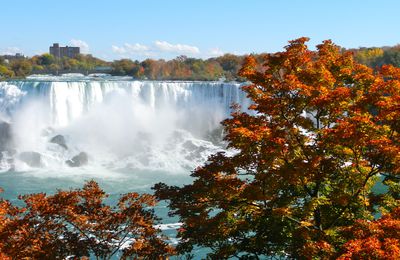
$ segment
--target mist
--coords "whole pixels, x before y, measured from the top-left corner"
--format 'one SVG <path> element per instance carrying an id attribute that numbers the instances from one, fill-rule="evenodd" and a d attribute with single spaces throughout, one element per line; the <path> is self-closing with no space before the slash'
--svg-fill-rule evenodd
<path id="1" fill-rule="evenodd" d="M 65 162 L 81 152 L 88 154 L 89 164 L 82 167 L 90 168 L 163 170 L 169 172 L 187 172 L 204 162 L 210 154 L 224 149 L 208 138 L 213 131 L 220 127 L 220 121 L 229 116 L 230 112 L 229 106 L 234 102 L 246 106 L 247 102 L 237 83 L 227 84 L 220 83 L 184 82 L 109 81 L 71 80 L 60 82 L 15 82 L 0 86 L 4 93 L 7 88 L 12 90 L 9 95 L 12 105 L 3 107 L 0 112 L 10 117 L 16 153 L 33 152 L 40 154 L 43 168 L 60 170 L 68 168 Z M 56 135 L 61 135 L 65 140 L 67 149 L 49 141 Z M 17 157 L 14 167 L 21 170 L 29 169 Z"/>

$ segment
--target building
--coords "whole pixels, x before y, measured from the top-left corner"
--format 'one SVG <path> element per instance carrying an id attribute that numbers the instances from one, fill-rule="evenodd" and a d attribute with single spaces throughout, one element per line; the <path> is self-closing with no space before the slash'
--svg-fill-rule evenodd
<path id="1" fill-rule="evenodd" d="M 71 58 L 75 58 L 76 56 L 80 54 L 80 48 L 78 47 L 71 47 L 67 46 L 63 47 L 60 47 L 58 43 L 53 43 L 53 46 L 50 46 L 49 51 L 50 54 L 57 58 L 67 57 Z"/>
<path id="2" fill-rule="evenodd" d="M 0 58 L 4 60 L 7 63 L 14 60 L 18 60 L 28 58 L 26 57 L 22 54 L 20 53 L 16 53 L 15 55 L 11 55 L 9 54 L 5 55 L 1 55 Z"/>

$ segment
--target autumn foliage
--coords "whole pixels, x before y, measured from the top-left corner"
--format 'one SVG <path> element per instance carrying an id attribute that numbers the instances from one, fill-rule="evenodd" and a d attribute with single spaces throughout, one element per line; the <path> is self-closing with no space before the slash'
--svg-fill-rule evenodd
<path id="1" fill-rule="evenodd" d="M 385 65 L 376 71 L 355 61 L 352 53 L 344 51 L 330 41 L 325 41 L 313 51 L 306 46 L 307 38 L 300 38 L 290 42 L 283 52 L 266 55 L 262 61 L 252 56 L 247 57 L 239 73 L 250 84 L 242 88 L 253 103 L 246 112 L 235 106 L 231 117 L 223 122 L 229 153 L 220 152 L 211 156 L 206 164 L 194 170 L 192 183 L 179 187 L 159 183 L 154 186 L 156 198 L 168 200 L 171 214 L 179 217 L 183 225 L 178 231 L 179 244 L 175 250 L 181 254 L 191 253 L 195 247 L 206 247 L 210 259 L 225 259 L 230 258 L 257 259 L 270 257 L 304 259 L 400 259 L 400 68 Z M 175 253 L 154 228 L 155 218 L 150 208 L 156 202 L 154 196 L 131 193 L 122 196 L 115 207 L 105 205 L 103 201 L 106 195 L 95 182 L 88 182 L 82 189 L 58 192 L 53 195 L 37 194 L 22 196 L 25 206 L 17 207 L 4 200 L 0 200 L 0 257 L 45 259 L 94 257 L 104 259 L 112 257 L 158 259 Z M 383 187 L 385 192 L 377 192 L 377 186 Z"/>
<path id="2" fill-rule="evenodd" d="M 344 244 L 344 253 L 340 257 L 341 260 L 348 259 L 400 259 L 400 208 L 395 208 L 390 214 L 386 214 L 381 218 L 375 221 L 359 220 L 352 226 L 349 227 L 344 230 L 344 235 L 351 240 Z"/>
<path id="3" fill-rule="evenodd" d="M 223 122 L 228 146 L 235 154 L 219 153 L 211 156 L 206 164 L 193 172 L 193 183 L 180 187 L 170 186 L 160 183 L 154 187 L 158 198 L 170 200 L 171 215 L 179 216 L 183 224 L 178 235 L 181 239 L 177 249 L 182 253 L 189 252 L 196 246 L 211 248 L 209 257 L 218 259 L 231 257 L 244 258 L 255 258 L 267 256 L 297 258 L 329 258 L 363 255 L 357 248 L 365 239 L 379 239 L 381 249 L 396 253 L 399 233 L 387 237 L 383 231 L 380 235 L 368 232 L 361 234 L 356 230 L 373 229 L 373 225 L 378 225 L 383 230 L 388 216 L 373 222 L 374 217 L 380 212 L 390 212 L 399 205 L 400 199 L 398 186 L 400 174 L 400 69 L 390 66 L 384 66 L 378 71 L 357 63 L 350 52 L 344 52 L 330 41 L 325 41 L 313 51 L 306 46 L 307 38 L 301 38 L 290 42 L 283 52 L 266 55 L 262 63 L 251 56 L 247 57 L 240 72 L 251 84 L 243 88 L 252 102 L 248 113 L 236 108 L 231 117 Z M 390 190 L 385 194 L 374 193 L 373 188 L 379 182 Z"/>
<path id="4" fill-rule="evenodd" d="M 108 195 L 93 181 L 88 181 L 81 190 L 59 191 L 55 194 L 49 196 L 43 193 L 21 196 L 25 206 L 19 207 L 13 205 L 8 201 L 0 200 L 0 245 L 1 259 L 53 259 L 64 259 L 68 257 L 75 259 L 94 257 L 98 259 L 109 259 L 113 256 L 118 256 L 123 259 L 129 258 L 142 259 L 163 259 L 173 253 L 172 249 L 163 239 L 154 225 L 156 219 L 151 210 L 147 208 L 155 205 L 156 201 L 153 196 L 144 194 L 130 193 L 121 196 L 116 207 L 106 206 L 103 201 Z"/>

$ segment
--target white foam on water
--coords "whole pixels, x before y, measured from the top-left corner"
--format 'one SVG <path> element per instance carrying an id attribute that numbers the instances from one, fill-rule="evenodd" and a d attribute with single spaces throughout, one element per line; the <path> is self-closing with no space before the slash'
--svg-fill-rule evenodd
<path id="1" fill-rule="evenodd" d="M 162 171 L 174 174 L 186 173 L 205 162 L 210 154 L 224 149 L 218 144 L 211 142 L 208 136 L 219 127 L 220 121 L 229 116 L 231 103 L 237 103 L 246 109 L 249 103 L 238 83 L 201 82 L 147 81 L 128 80 L 115 77 L 85 77 L 81 75 L 65 75 L 60 77 L 38 75 L 22 81 L 0 82 L 0 116 L 11 122 L 16 155 L 6 154 L 0 162 L 0 166 L 4 172 L 11 168 L 16 171 L 25 171 L 44 176 L 57 171 L 59 175 L 77 176 L 81 174 L 89 176 L 96 169 L 101 169 L 96 174 L 104 173 L 104 177 L 116 174 L 114 170 L 133 169 L 152 171 Z M 33 151 L 41 154 L 41 167 L 35 168 L 18 159 L 18 154 L 25 151 Z M 65 162 L 81 152 L 86 152 L 89 156 L 89 164 L 80 168 L 69 168 Z M 58 133 L 64 136 L 68 149 L 48 141 Z"/>

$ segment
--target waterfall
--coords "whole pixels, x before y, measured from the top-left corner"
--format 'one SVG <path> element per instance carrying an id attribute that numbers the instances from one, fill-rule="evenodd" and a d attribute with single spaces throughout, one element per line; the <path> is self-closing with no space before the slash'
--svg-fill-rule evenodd
<path id="1" fill-rule="evenodd" d="M 129 80 L 109 77 L 105 79 L 85 77 L 41 77 L 24 80 L 0 82 L 0 117 L 11 124 L 16 152 L 3 151 L 2 160 L 12 161 L 12 167 L 31 167 L 10 154 L 31 151 L 41 154 L 42 167 L 65 167 L 65 161 L 83 150 L 89 154 L 89 164 L 111 167 L 148 167 L 158 169 L 190 168 L 202 163 L 210 153 L 222 149 L 217 144 L 210 142 L 208 136 L 219 127 L 219 122 L 229 116 L 231 103 L 236 103 L 247 109 L 249 102 L 238 83 L 207 82 L 149 81 Z M 61 135 L 67 140 L 68 150 L 48 141 L 56 135 Z M 3 169 L 9 167 L 3 161 Z"/>
<path id="2" fill-rule="evenodd" d="M 245 107 L 249 104 L 244 94 L 240 89 L 240 83 L 200 82 L 135 81 L 46 81 L 23 80 L 19 81 L 0 82 L 0 113 L 10 116 L 22 103 L 34 99 L 41 100 L 50 110 L 49 118 L 51 119 L 50 125 L 55 126 L 66 126 L 72 121 L 90 110 L 95 105 L 103 102 L 107 96 L 116 92 L 121 92 L 131 97 L 133 102 L 141 102 L 154 109 L 159 109 L 169 105 L 175 109 L 189 109 L 209 105 L 217 107 L 223 111 L 225 115 L 229 115 L 231 103 L 236 103 Z"/>

